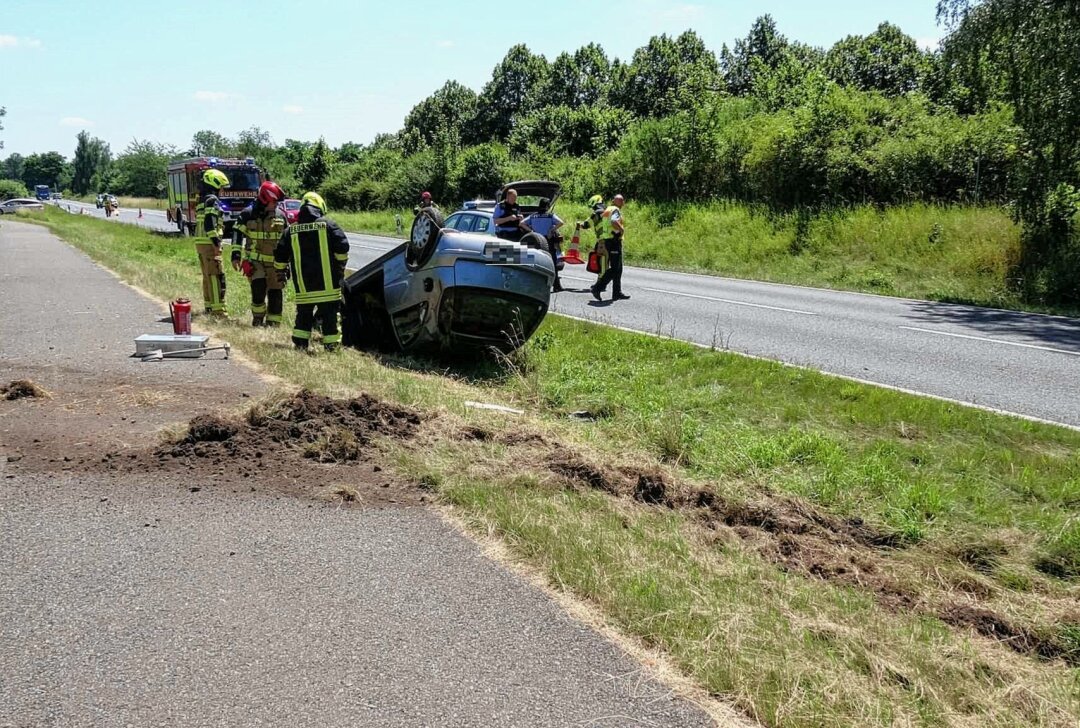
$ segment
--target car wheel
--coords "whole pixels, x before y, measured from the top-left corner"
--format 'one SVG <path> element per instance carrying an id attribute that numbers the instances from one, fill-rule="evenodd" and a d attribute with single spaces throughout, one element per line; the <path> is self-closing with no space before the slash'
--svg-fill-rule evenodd
<path id="1" fill-rule="evenodd" d="M 431 258 L 435 250 L 444 222 L 443 216 L 439 211 L 432 209 L 423 209 L 414 218 L 406 251 L 406 265 L 409 270 L 416 271 L 423 267 Z"/>

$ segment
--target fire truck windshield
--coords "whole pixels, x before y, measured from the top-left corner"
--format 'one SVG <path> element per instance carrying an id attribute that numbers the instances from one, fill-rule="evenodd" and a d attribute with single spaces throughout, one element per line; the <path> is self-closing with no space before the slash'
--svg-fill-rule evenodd
<path id="1" fill-rule="evenodd" d="M 255 168 L 243 167 L 223 167 L 222 170 L 229 179 L 230 185 L 227 189 L 233 191 L 242 191 L 247 190 L 254 191 L 258 189 L 260 185 L 259 175 Z"/>

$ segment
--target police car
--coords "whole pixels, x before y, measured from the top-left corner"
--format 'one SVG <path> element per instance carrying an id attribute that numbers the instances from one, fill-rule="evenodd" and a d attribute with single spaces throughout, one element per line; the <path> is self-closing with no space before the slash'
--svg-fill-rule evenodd
<path id="1" fill-rule="evenodd" d="M 409 240 L 358 270 L 343 283 L 342 342 L 358 348 L 408 352 L 425 351 L 451 353 L 481 349 L 510 351 L 522 345 L 533 334 L 547 313 L 555 270 L 551 255 L 545 250 L 495 238 L 490 220 L 494 203 L 479 202 L 462 208 L 444 220 L 436 210 L 421 210 L 412 223 Z M 524 212 L 536 211 L 540 197 L 554 198 L 560 187 L 555 183 L 516 182 L 502 187 L 498 200 L 511 188 L 517 189 Z"/>

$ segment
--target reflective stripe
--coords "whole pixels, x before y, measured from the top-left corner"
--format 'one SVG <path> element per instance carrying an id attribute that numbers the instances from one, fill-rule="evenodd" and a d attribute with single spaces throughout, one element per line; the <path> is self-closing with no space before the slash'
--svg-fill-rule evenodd
<path id="1" fill-rule="evenodd" d="M 305 340 L 310 340 L 311 336 L 311 332 L 302 330 L 295 327 L 292 332 L 292 337 Z"/>
<path id="2" fill-rule="evenodd" d="M 343 262 L 347 262 L 348 258 L 349 257 L 347 253 L 341 254 L 343 253 L 334 253 L 334 259 Z"/>
<path id="3" fill-rule="evenodd" d="M 267 310 L 267 304 L 257 305 L 252 304 L 251 308 L 252 314 L 265 314 Z"/>
<path id="4" fill-rule="evenodd" d="M 280 323 L 283 318 L 281 314 L 267 314 L 266 319 L 270 322 L 275 322 Z"/>
<path id="5" fill-rule="evenodd" d="M 274 263 L 275 259 L 273 254 L 264 254 L 250 249 L 247 254 L 247 259 L 251 261 L 266 263 Z"/>
<path id="6" fill-rule="evenodd" d="M 326 222 L 309 223 L 297 224 L 290 227 L 290 237 L 294 264 L 296 272 L 295 282 L 297 293 L 295 299 L 296 303 L 319 303 L 337 300 L 340 296 L 340 290 L 333 286 L 333 276 L 330 261 L 330 254 Z M 317 232 L 322 276 L 322 288 L 309 290 L 308 283 L 304 278 L 299 235 L 304 232 Z"/>
<path id="7" fill-rule="evenodd" d="M 297 300 L 299 302 L 301 296 L 306 294 L 307 290 L 302 271 L 300 252 L 299 235 L 294 232 L 291 236 L 291 242 L 294 261 L 297 273 L 294 280 L 297 291 L 298 291 Z"/>
<path id="8" fill-rule="evenodd" d="M 341 295 L 339 290 L 332 290 L 330 291 L 318 291 L 302 293 L 298 292 L 295 296 L 295 302 L 298 304 L 303 304 L 329 302 L 334 301 L 339 299 Z"/>
<path id="9" fill-rule="evenodd" d="M 340 334 L 335 334 L 333 335 L 327 335 L 323 336 L 323 340 L 324 344 L 332 344 L 339 343 L 342 338 Z"/>

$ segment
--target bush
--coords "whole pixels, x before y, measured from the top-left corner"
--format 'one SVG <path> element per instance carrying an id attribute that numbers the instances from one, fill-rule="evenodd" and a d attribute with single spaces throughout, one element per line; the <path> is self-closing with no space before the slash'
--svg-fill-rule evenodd
<path id="1" fill-rule="evenodd" d="M 460 173 L 455 185 L 457 195 L 462 199 L 469 199 L 477 197 L 490 197 L 507 181 L 506 177 L 509 160 L 509 156 L 504 146 L 492 143 L 467 148 L 460 154 Z"/>
<path id="2" fill-rule="evenodd" d="M 26 186 L 20 181 L 7 179 L 0 179 L 0 201 L 16 198 L 29 197 Z"/>
<path id="3" fill-rule="evenodd" d="M 389 187 L 387 183 L 374 181 L 368 178 L 362 165 L 352 164 L 336 168 L 322 185 L 320 191 L 330 208 L 351 211 L 360 211 L 386 208 L 389 204 Z"/>

